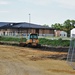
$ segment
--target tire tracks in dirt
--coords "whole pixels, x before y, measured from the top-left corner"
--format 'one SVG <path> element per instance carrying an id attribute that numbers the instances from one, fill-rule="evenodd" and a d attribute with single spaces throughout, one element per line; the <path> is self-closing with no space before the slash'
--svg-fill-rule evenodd
<path id="1" fill-rule="evenodd" d="M 44 75 L 44 72 L 43 74 L 41 70 L 40 72 L 40 69 L 33 66 L 30 66 L 25 64 L 21 62 L 12 62 L 8 60 L 0 60 L 0 67 L 1 65 L 0 70 L 0 75 Z"/>

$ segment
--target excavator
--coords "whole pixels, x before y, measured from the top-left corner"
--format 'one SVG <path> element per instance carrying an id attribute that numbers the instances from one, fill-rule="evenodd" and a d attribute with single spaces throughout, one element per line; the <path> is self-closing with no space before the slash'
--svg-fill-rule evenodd
<path id="1" fill-rule="evenodd" d="M 30 33 L 28 36 L 27 41 L 25 42 L 22 41 L 20 42 L 20 46 L 25 47 L 23 46 L 32 47 L 41 47 L 41 44 L 39 44 L 38 35 L 39 34 L 34 33 Z"/>

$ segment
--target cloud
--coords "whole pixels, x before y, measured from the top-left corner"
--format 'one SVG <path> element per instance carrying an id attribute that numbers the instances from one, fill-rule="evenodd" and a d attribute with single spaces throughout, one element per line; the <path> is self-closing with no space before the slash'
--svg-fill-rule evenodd
<path id="1" fill-rule="evenodd" d="M 0 0 L 0 5 L 4 5 L 11 4 L 9 3 L 11 2 L 7 1 Z"/>
<path id="2" fill-rule="evenodd" d="M 57 4 L 61 7 L 65 8 L 74 9 L 75 5 L 75 0 L 17 0 L 19 1 L 31 3 L 37 5 L 44 5 L 42 6 L 46 5 L 55 4 L 53 6 L 57 5 Z"/>
<path id="3" fill-rule="evenodd" d="M 75 5 L 75 0 L 55 0 L 53 1 L 57 1 L 57 2 L 62 4 L 65 5 Z"/>
<path id="4" fill-rule="evenodd" d="M 42 5 L 46 5 L 52 3 L 52 0 L 51 1 L 49 0 L 31 0 L 31 2 L 35 3 L 33 4 Z"/>
<path id="5" fill-rule="evenodd" d="M 5 10 L 0 10 L 0 13 L 9 13 L 9 11 Z"/>
<path id="6" fill-rule="evenodd" d="M 19 0 L 17 1 L 22 1 L 27 2 L 38 5 L 45 5 L 49 4 L 53 2 L 53 0 Z"/>
<path id="7" fill-rule="evenodd" d="M 62 7 L 70 9 L 74 9 L 75 7 L 75 0 L 53 0 L 56 2 Z"/>

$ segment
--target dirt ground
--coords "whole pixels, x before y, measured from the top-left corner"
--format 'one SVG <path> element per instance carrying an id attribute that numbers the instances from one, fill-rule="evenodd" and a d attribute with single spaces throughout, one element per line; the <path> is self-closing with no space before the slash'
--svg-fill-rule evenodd
<path id="1" fill-rule="evenodd" d="M 66 60 L 64 60 L 67 54 L 67 53 L 62 52 L 58 52 L 42 51 L 35 49 L 37 48 L 32 49 L 34 48 L 19 47 L 12 46 L 0 45 L 0 75 L 75 75 L 75 70 L 74 70 L 67 64 Z"/>

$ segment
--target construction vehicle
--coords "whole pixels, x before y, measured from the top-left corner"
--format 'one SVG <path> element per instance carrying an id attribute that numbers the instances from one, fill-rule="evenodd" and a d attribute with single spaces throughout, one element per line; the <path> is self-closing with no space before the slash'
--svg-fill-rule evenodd
<path id="1" fill-rule="evenodd" d="M 38 34 L 34 33 L 30 33 L 28 36 L 27 41 L 25 42 L 21 41 L 20 44 L 20 46 L 24 46 L 23 47 L 25 46 L 32 47 L 41 47 L 40 43 L 39 45 Z"/>

